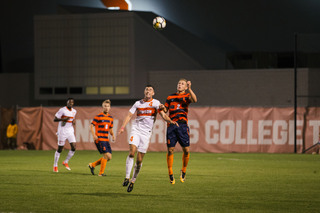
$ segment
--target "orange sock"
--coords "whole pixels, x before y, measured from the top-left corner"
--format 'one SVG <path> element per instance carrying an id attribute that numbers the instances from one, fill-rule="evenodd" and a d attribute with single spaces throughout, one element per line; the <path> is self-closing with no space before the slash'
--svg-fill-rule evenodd
<path id="1" fill-rule="evenodd" d="M 168 155 L 168 152 L 167 155 L 167 163 L 169 175 L 173 175 L 173 170 L 172 169 L 173 165 L 173 161 L 174 157 L 172 153 L 172 155 Z"/>
<path id="2" fill-rule="evenodd" d="M 101 158 L 101 165 L 99 174 L 101 174 L 99 175 L 103 174 L 107 163 L 107 160 L 103 158 Z"/>
<path id="3" fill-rule="evenodd" d="M 189 159 L 190 153 L 187 154 L 189 155 L 185 155 L 183 154 L 182 159 L 183 165 L 182 170 L 185 174 L 186 172 L 186 171 Z"/>
<path id="4" fill-rule="evenodd" d="M 92 166 L 95 167 L 96 167 L 96 166 L 101 164 L 101 159 L 103 158 L 100 158 L 100 159 L 92 163 Z"/>

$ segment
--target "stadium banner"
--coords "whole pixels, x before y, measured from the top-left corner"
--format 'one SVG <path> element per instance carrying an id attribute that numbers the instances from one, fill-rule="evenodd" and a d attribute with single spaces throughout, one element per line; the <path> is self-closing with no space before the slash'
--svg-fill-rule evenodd
<path id="1" fill-rule="evenodd" d="M 192 152 L 206 152 L 225 153 L 229 152 L 280 153 L 294 153 L 294 108 L 265 108 L 253 107 L 247 108 L 225 107 L 190 107 L 188 116 L 189 120 L 191 149 Z M 55 113 L 60 109 L 57 107 L 36 107 L 32 108 L 21 108 L 18 112 L 18 145 L 21 146 L 25 142 L 34 143 L 36 149 L 43 150 L 52 150 L 57 148 L 57 138 L 56 134 L 58 123 L 53 121 Z M 301 108 L 297 109 L 297 150 L 299 153 L 311 146 L 318 143 L 319 139 L 320 119 L 320 108 Z M 90 130 L 90 124 L 95 115 L 101 112 L 102 107 L 75 107 L 77 113 L 74 126 L 77 143 L 77 150 L 96 150 Z M 158 115 L 154 127 L 148 151 L 166 151 L 166 122 Z M 118 137 L 115 142 L 111 140 L 111 146 L 114 151 L 128 151 L 128 144 L 132 122 L 134 122 L 134 115 L 126 127 L 126 131 Z M 117 133 L 119 128 L 127 114 L 130 107 L 112 107 L 110 113 L 114 119 L 114 132 Z M 65 149 L 70 149 L 69 143 L 66 143 Z M 181 152 L 181 147 L 177 145 L 176 150 Z"/>

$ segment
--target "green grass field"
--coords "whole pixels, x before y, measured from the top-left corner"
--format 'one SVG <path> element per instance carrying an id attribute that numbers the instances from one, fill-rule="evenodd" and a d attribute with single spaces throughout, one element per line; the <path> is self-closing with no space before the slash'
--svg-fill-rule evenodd
<path id="1" fill-rule="evenodd" d="M 112 160 L 107 164 L 106 177 L 92 176 L 87 165 L 100 157 L 97 151 L 78 151 L 69 163 L 72 170 L 68 172 L 61 164 L 67 154 L 67 150 L 63 150 L 59 164 L 59 173 L 52 173 L 54 151 L 0 151 L 0 212 L 202 212 L 314 212 L 319 212 L 320 198 L 320 155 L 288 154 L 233 154 L 191 153 L 187 174 L 187 178 L 185 184 L 179 181 L 182 153 L 175 153 L 174 169 L 176 180 L 175 186 L 169 183 L 166 164 L 166 153 L 149 153 L 145 156 L 143 166 L 133 190 L 131 193 L 126 192 L 126 188 L 122 186 L 125 172 L 125 160 L 128 152 L 114 152 Z"/>

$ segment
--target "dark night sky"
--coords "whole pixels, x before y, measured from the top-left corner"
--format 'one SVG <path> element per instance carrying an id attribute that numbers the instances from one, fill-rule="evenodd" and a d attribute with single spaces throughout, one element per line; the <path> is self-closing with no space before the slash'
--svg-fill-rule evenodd
<path id="1" fill-rule="evenodd" d="M 217 1 L 211 0 L 131 0 L 132 6 L 132 10 L 145 11 L 151 11 L 163 16 L 167 19 L 198 36 L 207 42 L 216 46 L 227 52 L 234 51 L 250 52 L 265 51 L 277 52 L 286 51 L 293 51 L 293 38 L 294 32 L 303 33 L 319 33 L 320 19 L 320 4 L 318 0 L 246 0 L 239 1 L 233 0 L 221 0 Z M 57 4 L 73 5 L 95 7 L 103 7 L 99 0 L 35 0 L 29 1 L 17 0 L 15 1 L 1 1 L 1 57 L 2 72 L 32 72 L 33 68 L 33 16 L 39 14 L 55 14 Z"/>

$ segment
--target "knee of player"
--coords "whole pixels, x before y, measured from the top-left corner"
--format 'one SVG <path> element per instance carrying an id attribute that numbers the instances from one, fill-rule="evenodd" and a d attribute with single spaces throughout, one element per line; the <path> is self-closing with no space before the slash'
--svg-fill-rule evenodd
<path id="1" fill-rule="evenodd" d="M 57 150 L 58 153 L 61 153 L 63 149 L 62 145 L 61 147 L 60 145 Z"/>
<path id="2" fill-rule="evenodd" d="M 73 147 L 72 146 L 71 151 L 75 152 L 77 150 L 75 149 L 77 148 Z"/>
<path id="3" fill-rule="evenodd" d="M 168 155 L 173 155 L 174 153 L 174 149 L 168 149 Z"/>
<path id="4" fill-rule="evenodd" d="M 130 158 L 134 158 L 135 157 L 135 153 L 131 153 L 130 151 L 129 156 Z"/>
<path id="5" fill-rule="evenodd" d="M 142 160 L 137 160 L 136 163 L 138 167 L 141 167 L 142 163 Z"/>

